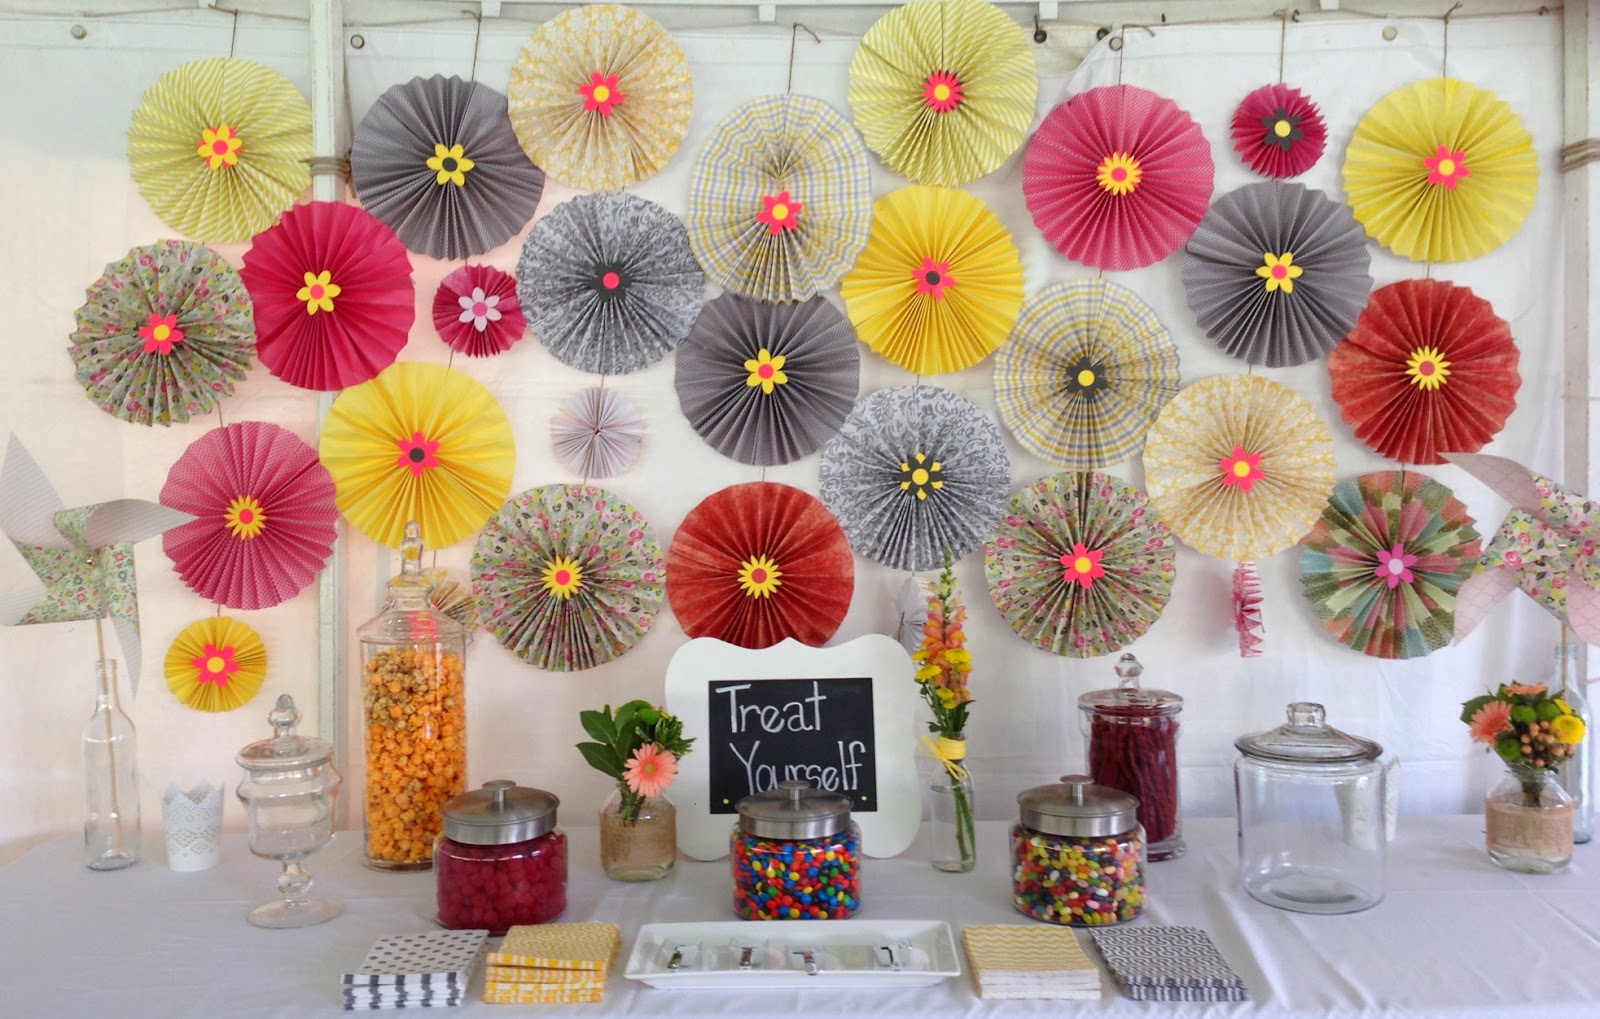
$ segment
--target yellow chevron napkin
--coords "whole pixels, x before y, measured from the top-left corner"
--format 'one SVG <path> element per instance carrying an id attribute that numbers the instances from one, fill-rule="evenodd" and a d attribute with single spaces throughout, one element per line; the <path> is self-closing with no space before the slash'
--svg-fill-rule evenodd
<path id="1" fill-rule="evenodd" d="M 963 927 L 962 938 L 980 998 L 1045 998 L 1098 999 L 1102 996 L 1099 971 L 1083 950 L 1074 932 L 1070 928 L 1029 925 L 976 925 Z"/>

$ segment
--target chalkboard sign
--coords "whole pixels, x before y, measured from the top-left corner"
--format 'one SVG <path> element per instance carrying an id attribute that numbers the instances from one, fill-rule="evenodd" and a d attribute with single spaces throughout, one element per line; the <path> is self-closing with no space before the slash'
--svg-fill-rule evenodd
<path id="1" fill-rule="evenodd" d="M 871 677 L 713 681 L 707 687 L 708 732 L 703 745 L 709 757 L 711 814 L 733 814 L 741 797 L 770 789 L 788 779 L 809 781 L 813 786 L 850 797 L 853 814 L 877 811 L 874 719 Z"/>

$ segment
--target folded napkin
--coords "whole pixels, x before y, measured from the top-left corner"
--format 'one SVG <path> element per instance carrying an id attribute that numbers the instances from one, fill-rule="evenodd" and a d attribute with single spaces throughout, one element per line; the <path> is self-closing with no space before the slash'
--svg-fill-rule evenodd
<path id="1" fill-rule="evenodd" d="M 1067 928 L 1030 925 L 970 925 L 963 928 L 962 939 L 981 998 L 1050 998 L 1096 1000 L 1102 995 L 1099 970 L 1083 951 L 1073 931 Z"/>
<path id="2" fill-rule="evenodd" d="M 1168 1001 L 1246 1001 L 1249 997 L 1247 986 L 1221 955 L 1204 930 L 1192 927 L 1160 926 L 1134 926 L 1094 930 L 1092 936 L 1124 993 L 1135 1000 Z"/>
<path id="3" fill-rule="evenodd" d="M 358 968 L 342 977 L 343 1002 L 346 1010 L 367 1009 L 452 1006 L 460 1003 L 482 953 L 488 934 L 486 930 L 447 930 L 385 937 L 376 942 Z"/>
<path id="4" fill-rule="evenodd" d="M 612 966 L 620 948 L 620 929 L 610 923 L 574 923 L 511 927 L 498 951 L 489 953 L 483 1001 L 493 1003 L 524 1004 L 547 1003 L 579 1003 L 600 1001 Z"/>

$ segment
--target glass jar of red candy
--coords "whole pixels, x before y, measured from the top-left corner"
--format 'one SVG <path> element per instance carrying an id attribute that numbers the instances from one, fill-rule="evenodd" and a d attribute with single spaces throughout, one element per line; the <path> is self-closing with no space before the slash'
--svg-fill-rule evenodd
<path id="1" fill-rule="evenodd" d="M 859 906 L 860 829 L 850 818 L 850 800 L 845 796 L 813 788 L 807 781 L 784 781 L 774 790 L 745 797 L 736 804 L 739 817 L 730 837 L 734 911 L 740 918 L 754 920 L 843 919 L 850 917 Z"/>
<path id="2" fill-rule="evenodd" d="M 1136 820 L 1136 800 L 1123 792 L 1094 784 L 1085 776 L 1063 776 L 1061 783 L 1035 787 L 1017 795 L 1021 817 L 1010 829 L 1013 903 L 1018 912 L 1042 921 L 1077 926 L 1102 926 L 1135 919 L 1144 911 L 1145 832 Z"/>
<path id="3" fill-rule="evenodd" d="M 1086 742 L 1088 775 L 1094 783 L 1126 792 L 1138 801 L 1138 820 L 1146 831 L 1148 860 L 1158 861 L 1180 856 L 1185 850 L 1178 813 L 1178 776 L 1176 747 L 1183 697 L 1170 691 L 1140 687 L 1141 665 L 1133 654 L 1123 654 L 1116 665 L 1117 687 L 1084 693 L 1078 700 Z"/>
<path id="4" fill-rule="evenodd" d="M 566 907 L 567 860 L 565 835 L 555 826 L 559 801 L 553 794 L 499 779 L 449 801 L 443 808 L 443 831 L 434 845 L 438 923 L 449 929 L 487 929 L 494 935 L 502 935 L 512 926 L 556 921 Z"/>

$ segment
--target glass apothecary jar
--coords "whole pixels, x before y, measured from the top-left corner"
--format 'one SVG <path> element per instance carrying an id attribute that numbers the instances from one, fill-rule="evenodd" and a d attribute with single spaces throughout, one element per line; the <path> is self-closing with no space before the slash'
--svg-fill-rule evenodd
<path id="1" fill-rule="evenodd" d="M 1024 915 L 1049 922 L 1077 926 L 1101 926 L 1136 919 L 1144 909 L 1145 834 L 1137 819 L 1137 800 L 1125 792 L 1092 783 L 1086 775 L 1062 776 L 1060 783 L 1037 786 L 1018 794 L 1019 818 L 1010 828 L 1013 904 Z"/>
<path id="2" fill-rule="evenodd" d="M 739 816 L 730 840 L 734 911 L 740 918 L 754 920 L 811 919 L 844 919 L 853 915 L 859 905 L 861 848 L 860 829 L 850 818 L 850 800 L 845 796 L 813 788 L 808 781 L 784 781 L 774 789 L 742 798 L 736 806 Z"/>
<path id="3" fill-rule="evenodd" d="M 1092 783 L 1126 792 L 1138 801 L 1137 816 L 1146 833 L 1148 860 L 1157 861 L 1178 857 L 1185 849 L 1179 816 L 1178 771 L 1176 747 L 1183 698 L 1174 692 L 1141 687 L 1142 666 L 1133 654 L 1123 654 L 1116 665 L 1117 687 L 1087 692 L 1078 698 L 1081 725 L 1086 741 L 1087 770 Z"/>
<path id="4" fill-rule="evenodd" d="M 543 790 L 518 786 L 509 780 L 497 780 L 450 800 L 443 808 L 443 830 L 433 849 L 439 924 L 450 929 L 488 929 L 493 936 L 503 935 L 510 926 L 554 922 L 565 911 L 568 868 L 565 836 L 556 825 L 559 798 Z"/>
<path id="5" fill-rule="evenodd" d="M 1246 891 L 1259 901 L 1291 911 L 1324 914 L 1356 912 L 1378 904 L 1385 891 L 1385 771 L 1378 761 L 1383 747 L 1368 739 L 1349 735 L 1326 724 L 1323 705 L 1298 701 L 1288 706 L 1286 725 L 1237 738 L 1235 772 L 1240 877 Z"/>
<path id="6" fill-rule="evenodd" d="M 402 544 L 402 571 L 389 582 L 385 610 L 357 630 L 363 655 L 362 698 L 364 761 L 364 864 L 379 870 L 421 870 L 430 867 L 434 843 L 442 829 L 442 805 L 466 790 L 464 670 L 465 632 L 459 623 L 429 606 L 430 583 L 421 568 L 422 544 L 415 521 L 407 523 Z"/>

